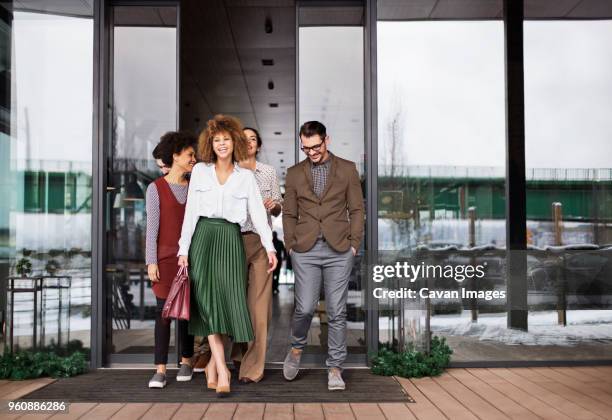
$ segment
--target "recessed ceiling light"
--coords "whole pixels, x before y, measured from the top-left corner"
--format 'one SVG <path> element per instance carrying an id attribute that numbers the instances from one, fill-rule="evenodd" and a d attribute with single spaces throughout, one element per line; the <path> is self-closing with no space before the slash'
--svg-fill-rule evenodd
<path id="1" fill-rule="evenodd" d="M 278 108 L 279 106 L 279 104 L 277 103 L 269 103 L 269 107 L 274 108 Z"/>
<path id="2" fill-rule="evenodd" d="M 274 60 L 272 59 L 262 59 L 262 65 L 265 66 L 273 66 L 274 64 Z"/>
<path id="3" fill-rule="evenodd" d="M 269 90 L 273 90 L 275 86 L 273 81 L 271 79 L 269 82 L 268 80 L 268 85 L 267 85 Z"/>
<path id="4" fill-rule="evenodd" d="M 284 159 L 280 159 L 280 163 L 284 163 Z"/>
<path id="5" fill-rule="evenodd" d="M 275 130 L 274 135 L 282 135 L 282 132 L 278 131 L 276 131 Z"/>
<path id="6" fill-rule="evenodd" d="M 265 21 L 265 25 L 264 25 L 266 34 L 269 34 L 273 32 L 273 27 L 271 19 L 268 16 Z"/>
<path id="7" fill-rule="evenodd" d="M 285 152 L 281 151 L 276 152 L 280 155 L 285 154 L 283 153 Z"/>

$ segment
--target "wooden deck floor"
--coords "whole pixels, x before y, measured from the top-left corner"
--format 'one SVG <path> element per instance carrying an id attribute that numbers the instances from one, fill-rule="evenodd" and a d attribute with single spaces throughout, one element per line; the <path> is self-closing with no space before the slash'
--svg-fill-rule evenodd
<path id="1" fill-rule="evenodd" d="M 417 403 L 313 403 L 279 404 L 256 403 L 166 404 L 132 403 L 73 403 L 67 415 L 35 415 L 23 416 L 0 414 L 0 419 L 99 419 L 216 419 L 403 419 L 538 419 L 612 419 L 612 366 L 603 367 L 480 369 L 451 369 L 440 377 L 407 380 L 400 378 L 401 383 Z M 0 399 L 14 399 L 47 384 L 48 380 L 22 382 L 0 382 Z"/>

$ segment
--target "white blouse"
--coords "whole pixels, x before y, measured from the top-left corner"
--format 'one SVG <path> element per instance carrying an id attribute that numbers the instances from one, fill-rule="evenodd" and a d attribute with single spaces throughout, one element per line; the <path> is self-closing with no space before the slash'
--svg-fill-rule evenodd
<path id="1" fill-rule="evenodd" d="M 188 255 L 190 244 L 195 227 L 200 217 L 222 218 L 230 222 L 237 223 L 243 228 L 247 220 L 247 214 L 249 214 L 266 250 L 274 252 L 271 229 L 268 224 L 267 215 L 259 189 L 253 172 L 235 165 L 233 171 L 222 186 L 217 178 L 214 164 L 197 163 L 194 167 L 191 174 L 185 212 L 179 244 L 179 250 L 178 255 Z"/>

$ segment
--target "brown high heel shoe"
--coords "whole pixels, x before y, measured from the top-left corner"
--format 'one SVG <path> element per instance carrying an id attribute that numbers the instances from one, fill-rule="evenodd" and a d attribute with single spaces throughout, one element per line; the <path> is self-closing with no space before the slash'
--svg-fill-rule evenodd
<path id="1" fill-rule="evenodd" d="M 231 376 L 231 372 L 227 369 L 226 369 L 228 376 L 228 385 L 226 386 L 217 386 L 216 389 L 216 393 L 217 397 L 222 398 L 229 396 L 231 391 L 230 390 Z"/>
<path id="2" fill-rule="evenodd" d="M 208 380 L 208 373 L 207 368 L 208 370 L 208 364 L 205 369 L 204 367 L 204 371 L 206 379 L 207 384 L 207 388 L 210 389 L 216 390 L 217 388 L 217 382 L 213 382 Z"/>

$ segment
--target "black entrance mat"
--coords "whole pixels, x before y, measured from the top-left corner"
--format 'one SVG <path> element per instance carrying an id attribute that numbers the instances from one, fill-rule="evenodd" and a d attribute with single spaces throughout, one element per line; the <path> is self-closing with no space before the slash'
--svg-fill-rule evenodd
<path id="1" fill-rule="evenodd" d="M 176 370 L 168 371 L 168 386 L 164 389 L 148 389 L 147 384 L 153 372 L 149 370 L 100 370 L 71 378 L 61 379 L 21 398 L 40 400 L 61 400 L 73 402 L 252 402 L 290 403 L 305 402 L 414 402 L 394 378 L 372 375 L 368 369 L 346 369 L 343 374 L 348 390 L 331 392 L 327 391 L 327 371 L 323 369 L 302 370 L 296 380 L 289 382 L 283 379 L 281 370 L 266 370 L 265 377 L 260 383 L 247 385 L 238 383 L 233 372 L 231 388 L 232 392 L 228 398 L 218 399 L 214 391 L 205 389 L 204 374 L 196 374 L 191 382 L 175 382 Z"/>

